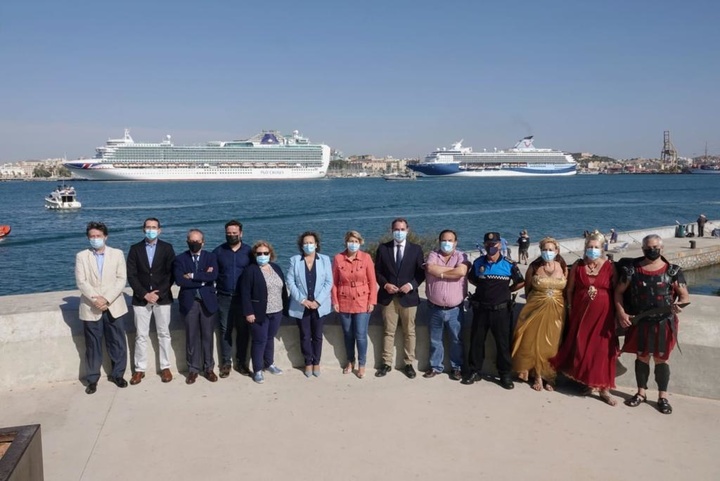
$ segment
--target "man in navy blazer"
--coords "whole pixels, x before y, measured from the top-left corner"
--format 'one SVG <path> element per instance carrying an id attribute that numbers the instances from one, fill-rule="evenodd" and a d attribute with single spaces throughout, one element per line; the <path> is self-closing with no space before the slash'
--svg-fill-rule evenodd
<path id="1" fill-rule="evenodd" d="M 419 300 L 418 287 L 425 279 L 424 258 L 421 246 L 406 240 L 409 229 L 407 219 L 397 218 L 392 223 L 393 240 L 380 245 L 377 250 L 375 260 L 376 277 L 380 288 L 378 294 L 378 304 L 382 305 L 382 313 L 384 324 L 383 363 L 376 373 L 377 378 L 384 376 L 392 369 L 393 359 L 394 338 L 399 317 L 404 333 L 404 366 L 403 371 L 410 380 L 417 375 L 413 367 L 416 343 L 415 328 L 415 318 Z"/>
<path id="2" fill-rule="evenodd" d="M 188 231 L 187 244 L 189 249 L 175 258 L 173 270 L 176 284 L 180 286 L 178 298 L 180 311 L 186 327 L 186 354 L 189 371 L 186 383 L 193 384 L 202 370 L 209 381 L 214 382 L 218 379 L 214 372 L 213 335 L 218 307 L 214 284 L 218 274 L 217 258 L 213 253 L 203 250 L 204 242 L 204 234 L 198 229 L 192 229 Z"/>
<path id="3" fill-rule="evenodd" d="M 160 220 L 150 217 L 143 222 L 144 239 L 131 246 L 127 259 L 127 279 L 133 291 L 132 302 L 136 328 L 136 337 L 134 359 L 135 370 L 130 381 L 131 385 L 139 384 L 145 376 L 147 365 L 147 347 L 149 343 L 149 332 L 151 317 L 155 317 L 158 340 L 161 375 L 162 382 L 169 382 L 173 379 L 170 367 L 171 337 L 170 333 L 171 307 L 173 300 L 171 289 L 173 282 L 173 265 L 175 253 L 172 245 L 158 238 L 161 232 Z"/>

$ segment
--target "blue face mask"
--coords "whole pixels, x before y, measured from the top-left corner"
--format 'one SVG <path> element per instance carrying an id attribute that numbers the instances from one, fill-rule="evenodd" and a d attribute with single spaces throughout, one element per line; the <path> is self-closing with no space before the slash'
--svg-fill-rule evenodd
<path id="1" fill-rule="evenodd" d="M 360 244 L 356 242 L 348 242 L 346 245 L 349 252 L 353 253 L 357 252 L 360 248 Z"/>
<path id="2" fill-rule="evenodd" d="M 585 251 L 585 256 L 590 260 L 595 260 L 601 257 L 601 249 L 599 248 L 587 248 Z"/>
<path id="3" fill-rule="evenodd" d="M 270 261 L 270 255 L 257 255 L 256 257 L 256 261 L 259 266 L 263 266 L 269 263 Z"/>
<path id="4" fill-rule="evenodd" d="M 145 232 L 145 237 L 149 240 L 155 240 L 158 236 L 158 231 L 154 229 L 146 229 Z"/>
<path id="5" fill-rule="evenodd" d="M 407 236 L 407 231 L 404 231 L 396 230 L 394 231 L 393 232 L 393 236 L 394 240 L 400 243 L 404 241 L 406 241 L 405 240 Z"/>
<path id="6" fill-rule="evenodd" d="M 486 246 L 486 250 L 488 255 L 493 256 L 499 252 L 500 248 L 499 246 Z"/>
<path id="7" fill-rule="evenodd" d="M 441 241 L 440 244 L 440 248 L 443 253 L 448 254 L 452 252 L 454 247 L 454 242 L 450 241 Z"/>
<path id="8" fill-rule="evenodd" d="M 554 260 L 556 256 L 556 252 L 547 250 L 545 250 L 541 252 L 541 256 L 544 261 L 546 262 L 550 262 Z"/>
<path id="9" fill-rule="evenodd" d="M 99 250 L 103 248 L 105 244 L 105 242 L 103 238 L 91 238 L 89 240 L 91 247 L 95 250 Z"/>
<path id="10" fill-rule="evenodd" d="M 309 243 L 307 244 L 303 244 L 303 246 L 302 248 L 304 253 L 306 254 L 310 254 L 314 253 L 316 249 L 316 245 L 313 243 Z"/>

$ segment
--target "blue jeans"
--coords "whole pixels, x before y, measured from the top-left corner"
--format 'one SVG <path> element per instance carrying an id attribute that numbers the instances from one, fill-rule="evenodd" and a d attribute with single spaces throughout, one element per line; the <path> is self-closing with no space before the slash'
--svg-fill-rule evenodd
<path id="1" fill-rule="evenodd" d="M 440 372 L 444 371 L 444 366 L 443 362 L 444 356 L 443 333 L 446 325 L 450 340 L 450 357 L 451 367 L 453 370 L 462 368 L 463 354 L 462 342 L 460 337 L 462 325 L 462 315 L 461 308 L 457 307 L 450 309 L 441 309 L 432 305 L 428 305 L 428 309 L 430 314 L 429 324 L 430 342 L 430 367 L 433 371 Z"/>
<path id="2" fill-rule="evenodd" d="M 274 364 L 274 343 L 282 318 L 282 312 L 266 314 L 265 319 L 258 319 L 253 323 L 249 324 L 252 340 L 251 355 L 254 374 Z"/>
<path id="3" fill-rule="evenodd" d="M 358 360 L 359 366 L 365 366 L 368 342 L 368 327 L 371 314 L 368 311 L 363 313 L 340 313 L 348 362 L 354 363 L 356 359 L 355 354 L 355 345 L 357 342 Z"/>

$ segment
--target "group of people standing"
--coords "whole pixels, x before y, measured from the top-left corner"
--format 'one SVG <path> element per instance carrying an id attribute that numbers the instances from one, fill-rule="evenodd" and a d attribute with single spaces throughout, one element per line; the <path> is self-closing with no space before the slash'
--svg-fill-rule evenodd
<path id="1" fill-rule="evenodd" d="M 558 371 L 598 392 L 608 404 L 615 405 L 609 390 L 614 387 L 615 361 L 619 352 L 616 327 L 627 328 L 624 351 L 638 353 L 635 367 L 638 391 L 626 404 L 634 407 L 645 401 L 651 355 L 655 362 L 655 378 L 660 390 L 658 408 L 668 415 L 672 410 L 667 400 L 668 359 L 677 339 L 677 314 L 689 297 L 681 270 L 661 257 L 662 239 L 652 235 L 643 239 L 644 257 L 624 264 L 618 270 L 603 254 L 604 237 L 597 232 L 586 237 L 584 257 L 567 267 L 556 240 L 548 237 L 540 242 L 541 256 L 529 265 L 525 280 L 517 264 L 501 254 L 501 234 L 489 231 L 483 238 L 483 254 L 471 263 L 466 254 L 457 249 L 457 234 L 449 229 L 441 231 L 436 248 L 426 258 L 420 245 L 408 241 L 409 221 L 400 217 L 391 222 L 392 240 L 378 246 L 374 259 L 360 248 L 365 242 L 359 231 L 346 232 L 344 249 L 333 258 L 321 253 L 320 235 L 310 230 L 298 236 L 298 254 L 292 257 L 286 273 L 277 263 L 273 245 L 261 239 L 250 246 L 242 242 L 242 225 L 234 219 L 225 224 L 226 242 L 211 251 L 206 250 L 202 231 L 192 228 L 187 235 L 187 250 L 176 256 L 172 245 L 161 240 L 160 220 L 148 217 L 143 224 L 144 239 L 131 247 L 126 261 L 121 251 L 105 245 L 109 233 L 104 223 L 90 222 L 85 230 L 91 246 L 76 255 L 76 281 L 81 293 L 80 315 L 86 336 L 87 394 L 95 393 L 100 375 L 103 335 L 112 363 L 110 381 L 124 388 L 127 350 L 122 317 L 128 310 L 121 291 L 129 281 L 136 329 L 134 368 L 129 384 L 139 384 L 145 376 L 150 322 L 154 315 L 158 336 L 161 381 L 170 383 L 170 316 L 173 282 L 179 286 L 178 305 L 186 331 L 187 384 L 193 384 L 201 373 L 211 382 L 217 381 L 212 341 L 216 329 L 219 335 L 220 378 L 228 377 L 232 371 L 233 337 L 235 333 L 235 369 L 258 383 L 264 382 L 264 373 L 283 374 L 274 361 L 274 340 L 284 314 L 297 322 L 306 377 L 320 377 L 324 319 L 334 310 L 340 316 L 347 356 L 342 373 L 365 377 L 370 315 L 379 303 L 383 320 L 383 353 L 375 377 L 384 377 L 393 369 L 395 337 L 399 323 L 403 333 L 403 374 L 415 378 L 415 320 L 420 298 L 417 288 L 425 282 L 430 340 L 429 366 L 422 377 L 431 378 L 445 372 L 443 332 L 449 333 L 449 377 L 467 385 L 481 381 L 487 331 L 492 331 L 497 349 L 496 363 L 501 387 L 513 389 L 513 377 L 530 382 L 534 390 L 552 390 Z M 469 298 L 473 314 L 467 357 L 461 335 L 469 282 L 476 290 Z M 527 300 L 515 324 L 513 315 L 514 293 L 524 287 Z"/>

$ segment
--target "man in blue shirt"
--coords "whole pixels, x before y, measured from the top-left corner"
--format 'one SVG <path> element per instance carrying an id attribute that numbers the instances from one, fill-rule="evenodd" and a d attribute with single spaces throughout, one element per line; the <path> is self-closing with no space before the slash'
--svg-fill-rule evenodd
<path id="1" fill-rule="evenodd" d="M 480 380 L 482 367 L 485 355 L 485 342 L 488 330 L 492 331 L 496 344 L 497 354 L 496 363 L 501 386 L 506 389 L 513 389 L 514 385 L 511 376 L 512 369 L 510 347 L 513 317 L 511 293 L 524 287 L 524 279 L 516 264 L 501 254 L 501 235 L 496 232 L 487 232 L 484 237 L 484 248 L 487 253 L 475 260 L 468 274 L 468 281 L 477 288 L 471 298 L 473 317 L 471 332 L 471 342 L 469 354 L 469 365 L 461 382 L 468 385 Z"/>
<path id="2" fill-rule="evenodd" d="M 225 378 L 229 376 L 232 366 L 232 338 L 233 328 L 237 329 L 236 340 L 236 356 L 237 360 L 236 369 L 245 376 L 250 374 L 247 364 L 249 337 L 249 327 L 242 313 L 242 308 L 239 293 L 239 280 L 245 268 L 250 264 L 251 254 L 251 248 L 242 242 L 242 224 L 236 220 L 230 220 L 225 225 L 226 242 L 217 247 L 213 252 L 217 257 L 219 269 L 218 277 L 216 283 L 219 311 L 220 373 L 220 377 Z"/>

